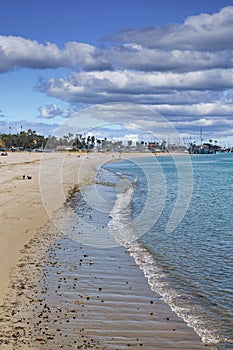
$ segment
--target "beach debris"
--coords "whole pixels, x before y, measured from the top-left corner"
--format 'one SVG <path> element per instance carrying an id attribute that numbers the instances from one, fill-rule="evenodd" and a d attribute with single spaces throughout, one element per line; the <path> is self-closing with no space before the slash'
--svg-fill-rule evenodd
<path id="1" fill-rule="evenodd" d="M 33 177 L 29 175 L 25 176 L 27 175 L 23 175 L 22 178 L 24 180 L 27 178 L 29 180 L 33 179 L 31 178 Z"/>
<path id="2" fill-rule="evenodd" d="M 3 152 L 2 151 L 1 156 L 8 156 L 8 153 L 7 152 Z"/>
<path id="3" fill-rule="evenodd" d="M 45 344 L 46 342 L 46 340 L 42 338 L 36 338 L 35 341 L 41 343 L 41 344 Z"/>

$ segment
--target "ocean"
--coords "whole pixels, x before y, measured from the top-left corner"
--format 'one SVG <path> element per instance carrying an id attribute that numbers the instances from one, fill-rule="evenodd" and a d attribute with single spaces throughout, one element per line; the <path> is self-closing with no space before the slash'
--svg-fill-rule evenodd
<path id="1" fill-rule="evenodd" d="M 89 206 L 89 210 L 81 210 L 80 197 L 72 204 L 76 217 L 69 230 L 69 236 L 72 240 L 98 248 L 109 248 L 120 245 L 126 248 L 146 277 L 152 291 L 158 293 L 177 315 L 184 319 L 196 332 L 205 344 L 214 344 L 220 349 L 233 349 L 233 219 L 232 212 L 233 200 L 232 196 L 233 184 L 233 154 L 216 154 L 218 155 L 169 156 L 122 159 L 104 164 L 98 170 L 97 183 L 86 187 L 82 195 L 83 206 Z M 75 227 L 79 227 L 78 235 Z"/>

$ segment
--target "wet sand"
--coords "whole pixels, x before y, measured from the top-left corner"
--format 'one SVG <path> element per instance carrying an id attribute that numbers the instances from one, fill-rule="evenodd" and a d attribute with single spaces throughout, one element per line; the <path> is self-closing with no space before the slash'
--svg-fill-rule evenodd
<path id="1" fill-rule="evenodd" d="M 48 349 L 53 350 L 61 348 L 66 349 L 157 349 L 205 349 L 204 345 L 192 329 L 186 326 L 182 319 L 178 318 L 162 300 L 150 288 L 143 274 L 136 265 L 133 258 L 122 247 L 107 249 L 98 249 L 84 246 L 65 237 L 52 226 L 47 225 L 38 236 L 33 238 L 21 252 L 22 257 L 13 272 L 10 285 L 11 289 L 7 296 L 5 304 L 1 308 L 0 330 L 1 328 L 0 348 L 4 350 L 16 349 Z M 56 240 L 51 247 L 51 241 Z"/>

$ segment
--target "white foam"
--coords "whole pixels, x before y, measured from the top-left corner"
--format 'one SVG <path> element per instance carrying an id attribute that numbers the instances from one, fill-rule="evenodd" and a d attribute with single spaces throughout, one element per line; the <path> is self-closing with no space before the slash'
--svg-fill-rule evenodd
<path id="1" fill-rule="evenodd" d="M 112 211 L 111 209 L 110 215 L 111 219 L 108 224 L 109 232 L 119 244 L 125 246 L 131 242 L 136 240 L 138 238 L 134 235 L 131 225 L 130 227 L 131 217 L 131 212 L 130 207 L 132 198 L 134 193 L 132 185 L 130 185 L 123 190 L 118 190 L 117 198 L 114 205 Z"/>
<path id="2" fill-rule="evenodd" d="M 157 264 L 153 256 L 143 245 L 138 242 L 133 242 L 127 246 L 130 255 L 134 257 L 135 261 L 140 268 L 144 273 L 152 290 L 159 294 L 162 298 L 171 308 L 174 312 L 186 322 L 188 326 L 193 328 L 200 337 L 205 344 L 217 344 L 226 340 L 219 337 L 217 329 L 210 326 L 208 330 L 206 320 L 201 318 L 202 311 L 200 307 L 196 307 L 195 314 L 192 310 L 188 305 L 184 305 L 180 306 L 177 301 L 180 300 L 180 296 L 176 290 L 172 289 L 164 279 L 165 275 L 163 271 Z"/>
<path id="3" fill-rule="evenodd" d="M 110 233 L 118 243 L 122 245 L 128 249 L 130 255 L 134 257 L 136 263 L 143 272 L 152 290 L 161 296 L 164 301 L 169 305 L 174 312 L 186 322 L 188 326 L 192 327 L 201 338 L 205 344 L 217 344 L 226 340 L 220 339 L 217 329 L 215 329 L 213 325 L 208 324 L 206 317 L 202 317 L 204 314 L 200 306 L 195 306 L 195 310 L 189 305 L 184 303 L 180 303 L 182 296 L 168 284 L 165 273 L 158 265 L 152 253 L 149 252 L 141 243 L 137 241 L 138 237 L 134 234 L 134 225 L 131 225 L 131 202 L 133 195 L 133 185 L 129 185 L 122 189 L 124 190 L 118 192 L 117 198 L 110 214 L 111 219 L 108 225 Z"/>

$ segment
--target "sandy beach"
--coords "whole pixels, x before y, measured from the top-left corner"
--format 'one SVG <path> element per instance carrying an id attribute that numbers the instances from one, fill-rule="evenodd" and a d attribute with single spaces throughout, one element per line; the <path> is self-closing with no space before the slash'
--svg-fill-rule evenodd
<path id="1" fill-rule="evenodd" d="M 0 292 L 0 304 L 3 300 L 3 296 L 9 280 L 10 270 L 16 263 L 20 256 L 20 251 L 29 240 L 34 236 L 38 229 L 44 225 L 51 217 L 52 212 L 60 208 L 75 185 L 88 183 L 94 166 L 112 158 L 112 156 L 108 155 L 88 156 L 84 155 L 56 153 L 9 153 L 7 157 L 0 157 L 0 209 L 1 223 L 0 246 L 0 273 L 1 277 Z M 28 175 L 32 179 L 27 179 Z"/>
<path id="2" fill-rule="evenodd" d="M 9 153 L 9 155 L 0 159 L 1 186 L 0 197 L 1 228 L 0 241 L 0 264 L 1 282 L 0 286 L 1 318 L 0 328 L 1 334 L 1 349 L 76 349 L 155 349 L 204 349 L 204 345 L 194 331 L 185 324 L 155 293 L 151 291 L 143 274 L 136 265 L 133 258 L 128 255 L 123 248 L 100 250 L 78 244 L 73 246 L 74 256 L 66 256 L 67 243 L 62 234 L 53 224 L 64 202 L 71 197 L 77 187 L 94 180 L 94 166 L 118 158 L 118 155 L 106 154 L 96 154 L 32 153 Z M 60 251 L 64 254 L 61 260 L 57 260 Z"/>

